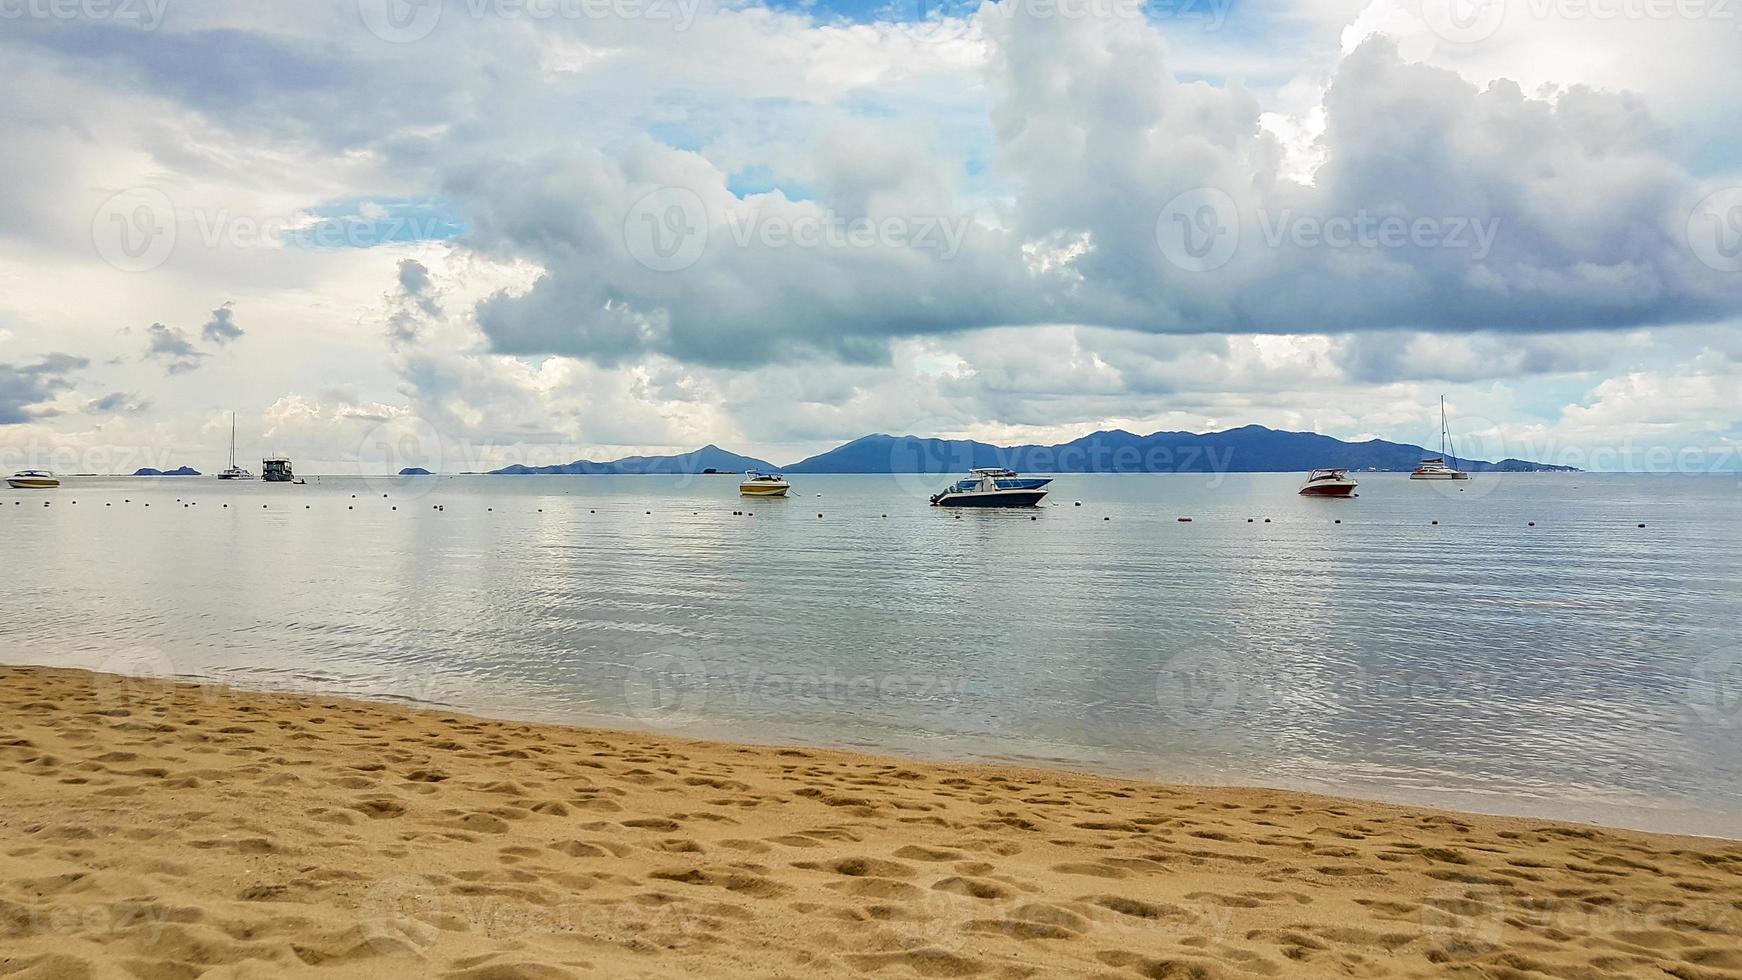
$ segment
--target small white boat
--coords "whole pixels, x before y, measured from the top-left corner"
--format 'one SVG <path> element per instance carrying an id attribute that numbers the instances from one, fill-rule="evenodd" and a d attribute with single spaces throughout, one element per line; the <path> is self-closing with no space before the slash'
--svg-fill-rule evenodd
<path id="1" fill-rule="evenodd" d="M 929 499 L 933 506 L 961 507 L 1018 507 L 1035 506 L 1047 495 L 1048 491 L 1026 482 L 1050 483 L 1050 479 L 1035 481 L 1021 481 L 1018 475 L 1006 470 L 988 468 L 973 471 L 974 477 L 953 484 Z"/>
<path id="2" fill-rule="evenodd" d="M 740 488 L 741 495 L 774 497 L 786 495 L 791 487 L 781 474 L 763 473 L 752 470 L 745 472 Z"/>
<path id="3" fill-rule="evenodd" d="M 232 443 L 230 449 L 230 465 L 216 475 L 219 480 L 251 480 L 255 479 L 254 475 L 249 471 L 238 466 L 236 460 L 236 425 L 235 414 L 232 412 Z"/>
<path id="4" fill-rule="evenodd" d="M 1469 474 L 1447 464 L 1448 447 L 1453 454 L 1450 458 L 1455 462 L 1455 450 L 1450 437 L 1443 395 L 1440 402 L 1441 412 L 1441 454 L 1437 457 L 1424 458 L 1416 470 L 1411 473 L 1410 480 L 1469 480 Z"/>
<path id="5" fill-rule="evenodd" d="M 27 470 L 18 472 L 8 479 L 8 486 L 14 489 L 54 489 L 60 487 L 60 481 L 47 471 Z"/>
<path id="6" fill-rule="evenodd" d="M 1313 470 L 1298 491 L 1300 495 L 1335 497 L 1354 497 L 1358 483 L 1347 475 L 1346 470 L 1338 468 L 1323 468 Z"/>

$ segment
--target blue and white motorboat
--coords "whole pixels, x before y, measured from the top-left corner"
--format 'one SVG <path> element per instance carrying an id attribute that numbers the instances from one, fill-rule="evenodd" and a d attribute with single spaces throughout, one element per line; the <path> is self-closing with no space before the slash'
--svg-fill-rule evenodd
<path id="1" fill-rule="evenodd" d="M 1043 486 L 1051 482 L 1051 478 L 1023 478 L 1009 469 L 995 468 L 974 469 L 970 478 L 956 482 L 929 499 L 933 506 L 982 507 L 1023 507 L 1037 505 L 1047 493 Z"/>
<path id="2" fill-rule="evenodd" d="M 1023 477 L 1011 469 L 999 467 L 973 469 L 969 478 L 957 482 L 951 489 L 958 491 L 965 491 L 975 488 L 983 478 L 989 477 L 993 479 L 999 489 L 1032 490 L 1041 489 L 1051 483 L 1053 478 Z"/>

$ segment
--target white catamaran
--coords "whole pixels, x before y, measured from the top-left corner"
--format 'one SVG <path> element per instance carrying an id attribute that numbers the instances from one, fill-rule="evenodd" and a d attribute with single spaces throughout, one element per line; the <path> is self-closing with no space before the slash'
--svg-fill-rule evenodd
<path id="1" fill-rule="evenodd" d="M 1410 480 L 1466 480 L 1470 478 L 1469 473 L 1457 469 L 1447 462 L 1456 463 L 1455 449 L 1450 436 L 1446 413 L 1444 395 L 1440 398 L 1441 418 L 1441 452 L 1439 457 L 1424 458 L 1416 470 L 1411 473 Z"/>
<path id="2" fill-rule="evenodd" d="M 229 466 L 218 474 L 218 480 L 254 480 L 254 476 L 250 471 L 237 465 L 236 452 L 236 422 L 235 413 L 232 412 L 232 438 L 230 450 Z"/>

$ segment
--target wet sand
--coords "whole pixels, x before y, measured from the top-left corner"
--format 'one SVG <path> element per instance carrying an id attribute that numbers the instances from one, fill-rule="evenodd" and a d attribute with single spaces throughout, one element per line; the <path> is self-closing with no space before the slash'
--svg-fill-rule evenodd
<path id="1" fill-rule="evenodd" d="M 0 978 L 448 977 L 469 980 L 582 977 L 1061 977 L 1194 978 L 1380 976 L 1742 978 L 1742 843 L 1427 810 L 1279 791 L 1188 788 L 1043 770 L 925 763 L 828 750 L 760 747 L 511 722 L 331 698 L 262 694 L 52 669 L 0 667 Z"/>

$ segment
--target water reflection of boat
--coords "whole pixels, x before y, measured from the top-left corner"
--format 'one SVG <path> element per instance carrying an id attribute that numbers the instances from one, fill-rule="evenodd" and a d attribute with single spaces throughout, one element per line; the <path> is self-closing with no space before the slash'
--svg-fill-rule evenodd
<path id="1" fill-rule="evenodd" d="M 1313 470 L 1298 491 L 1300 495 L 1342 497 L 1355 496 L 1354 491 L 1358 485 L 1356 481 L 1349 477 L 1344 469 L 1337 468 L 1322 468 Z"/>
<path id="2" fill-rule="evenodd" d="M 1049 492 L 1041 488 L 1051 482 L 1051 478 L 1022 478 L 1010 470 L 999 468 L 974 469 L 970 478 L 956 482 L 930 498 L 931 505 L 938 506 L 980 507 L 1020 507 L 1036 505 Z"/>
<path id="3" fill-rule="evenodd" d="M 786 495 L 791 485 L 779 474 L 763 473 L 752 470 L 746 471 L 740 486 L 740 495 L 773 497 Z"/>
<path id="4" fill-rule="evenodd" d="M 47 471 L 27 470 L 16 473 L 7 480 L 9 487 L 16 489 L 54 489 L 60 486 L 59 480 Z"/>

